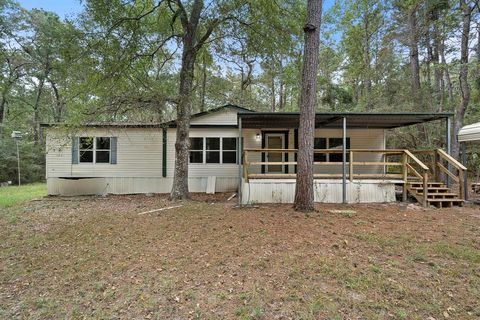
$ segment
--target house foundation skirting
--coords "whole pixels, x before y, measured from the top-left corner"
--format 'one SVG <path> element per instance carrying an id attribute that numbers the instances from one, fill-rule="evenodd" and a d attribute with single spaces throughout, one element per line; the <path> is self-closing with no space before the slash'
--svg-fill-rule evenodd
<path id="1" fill-rule="evenodd" d="M 295 179 L 250 179 L 249 182 L 242 181 L 242 204 L 269 203 L 293 203 L 295 192 Z M 346 197 L 348 203 L 379 203 L 392 202 L 396 201 L 395 192 L 395 184 L 399 181 L 391 180 L 356 180 L 352 182 L 347 181 Z M 328 203 L 343 203 L 342 190 L 342 180 L 324 179 L 314 180 L 314 186 L 315 202 Z"/>
<path id="2" fill-rule="evenodd" d="M 80 178 L 47 178 L 47 189 L 49 195 L 74 196 L 83 195 L 129 194 L 156 193 L 170 193 L 173 181 L 173 178 L 153 177 L 97 177 L 93 178 L 84 177 Z M 238 185 L 238 177 L 216 177 L 215 192 L 236 192 Z M 193 177 L 189 179 L 189 191 L 202 193 L 207 191 L 208 177 Z"/>

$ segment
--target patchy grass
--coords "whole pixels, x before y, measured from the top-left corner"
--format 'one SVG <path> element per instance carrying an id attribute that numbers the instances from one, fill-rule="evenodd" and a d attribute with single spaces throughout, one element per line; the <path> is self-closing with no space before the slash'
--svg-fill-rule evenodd
<path id="1" fill-rule="evenodd" d="M 233 210 L 232 204 L 197 196 L 197 201 L 182 202 L 182 207 L 144 215 L 137 213 L 172 205 L 165 197 L 127 196 L 106 197 L 52 198 L 5 208 L 6 214 L 0 216 L 0 318 L 13 319 L 19 318 L 48 319 L 60 318 L 237 319 L 426 319 L 430 318 L 480 319 L 480 221 L 477 208 L 455 208 L 436 210 L 409 210 L 399 205 L 319 205 L 317 213 L 307 215 L 295 213 L 289 205 L 273 205 Z M 361 215 L 328 213 L 337 209 L 361 211 Z M 17 223 L 10 221 L 11 214 L 17 216 Z"/>
<path id="2" fill-rule="evenodd" d="M 0 188 L 0 207 L 7 207 L 23 203 L 32 199 L 42 197 L 47 195 L 47 189 L 45 183 L 36 183 L 19 186 L 14 186 L 4 187 Z"/>

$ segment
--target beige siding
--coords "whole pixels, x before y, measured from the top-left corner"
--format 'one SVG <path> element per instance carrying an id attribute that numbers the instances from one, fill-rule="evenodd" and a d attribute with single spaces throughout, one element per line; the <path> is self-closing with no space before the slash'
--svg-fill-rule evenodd
<path id="1" fill-rule="evenodd" d="M 75 195 L 80 194 L 101 194 L 108 193 L 121 194 L 154 192 L 167 193 L 171 191 L 175 154 L 175 129 L 167 129 L 167 178 L 162 177 L 162 130 L 158 128 L 128 128 L 116 129 L 88 128 L 74 134 L 58 129 L 47 129 L 47 182 L 49 194 Z M 72 164 L 72 136 L 106 136 L 117 137 L 117 164 Z M 216 192 L 228 192 L 236 190 L 238 183 L 238 164 L 191 164 L 189 171 L 189 187 L 191 192 L 205 192 L 208 176 L 216 176 Z M 238 129 L 199 129 L 191 128 L 191 137 L 238 137 Z M 59 179 L 72 177 L 79 178 L 97 178 L 75 180 Z"/>
<path id="2" fill-rule="evenodd" d="M 353 149 L 385 149 L 385 133 L 383 129 L 352 129 L 347 131 L 347 135 L 350 139 L 350 147 Z M 261 134 L 262 130 L 252 129 L 243 129 L 245 148 L 261 148 L 262 144 L 261 140 L 256 140 L 256 135 Z M 342 138 L 342 129 L 316 129 L 315 134 L 316 137 L 331 138 Z M 335 173 L 340 174 L 342 171 L 341 162 L 336 166 L 330 166 L 315 165 L 315 173 Z M 382 160 L 382 156 L 378 154 L 373 154 L 363 153 L 357 155 L 354 160 L 357 161 L 368 161 L 370 162 Z M 383 172 L 383 166 L 371 166 L 367 167 L 354 167 L 355 173 L 374 173 Z M 249 162 L 257 162 L 261 161 L 261 153 L 252 153 L 248 157 Z M 293 149 L 295 147 L 294 138 L 294 130 L 290 129 L 288 137 L 289 141 L 288 146 Z M 261 173 L 261 166 L 251 166 L 248 173 Z M 292 153 L 288 156 L 289 161 L 294 161 L 294 154 Z M 289 173 L 294 172 L 294 167 L 292 164 L 289 168 Z"/>
<path id="3" fill-rule="evenodd" d="M 256 139 L 256 135 L 258 134 L 262 135 L 262 130 L 256 129 L 244 129 L 243 131 L 245 148 L 262 148 L 262 141 Z M 250 152 L 248 156 L 248 162 L 257 162 L 261 161 L 261 153 L 257 152 Z M 294 130 L 290 129 L 288 132 L 288 149 L 294 149 L 295 145 L 294 140 Z M 261 173 L 261 166 L 252 166 L 248 172 L 254 174 Z M 294 161 L 294 153 L 290 153 L 285 160 Z M 288 166 L 290 174 L 294 172 L 294 166 Z M 264 132 L 275 131 L 287 131 L 286 130 L 264 130 Z"/>
<path id="4" fill-rule="evenodd" d="M 244 129 L 243 132 L 244 149 L 251 148 L 261 148 L 262 144 L 261 139 L 257 140 L 256 137 L 256 133 L 261 134 L 261 130 L 251 129 Z M 248 154 L 248 159 L 246 159 L 250 162 L 257 162 L 261 161 L 261 153 L 253 153 L 253 152 Z M 260 166 L 251 166 L 248 173 L 253 173 L 257 174 L 262 172 L 261 171 Z"/>
<path id="5" fill-rule="evenodd" d="M 385 133 L 383 129 L 347 129 L 347 135 L 350 139 L 350 149 L 385 149 Z M 342 138 L 342 129 L 315 129 L 315 137 L 332 138 Z M 329 173 L 338 174 L 342 173 L 342 166 L 340 162 L 338 166 L 324 166 L 318 165 L 315 169 L 315 173 Z M 353 161 L 364 161 L 369 162 L 382 161 L 382 155 L 376 154 L 363 153 L 355 156 Z M 383 166 L 366 166 L 358 167 L 358 166 L 354 168 L 354 173 L 376 173 L 383 172 Z"/>
<path id="6" fill-rule="evenodd" d="M 116 128 L 112 129 L 98 128 L 87 128 L 80 132 L 68 133 L 59 129 L 49 129 L 47 132 L 47 153 L 46 158 L 47 168 L 47 178 L 54 177 L 161 177 L 162 173 L 162 130 L 158 128 Z M 72 164 L 72 145 L 71 136 L 94 136 L 99 137 L 103 136 L 112 137 L 117 137 L 117 164 L 90 164 L 86 163 Z"/>
<path id="7" fill-rule="evenodd" d="M 215 112 L 198 117 L 192 118 L 191 124 L 196 125 L 237 125 L 237 111 L 229 108 L 225 108 Z"/>

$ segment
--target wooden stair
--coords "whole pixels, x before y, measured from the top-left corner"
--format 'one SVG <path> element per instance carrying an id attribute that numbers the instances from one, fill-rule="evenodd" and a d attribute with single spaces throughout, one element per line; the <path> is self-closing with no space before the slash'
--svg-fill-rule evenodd
<path id="1" fill-rule="evenodd" d="M 463 206 L 464 200 L 460 199 L 457 193 L 451 192 L 453 191 L 442 182 L 428 182 L 427 205 L 433 205 L 439 208 L 457 206 Z M 408 182 L 407 187 L 409 194 L 413 196 L 419 203 L 423 203 L 424 194 L 423 193 L 423 182 Z"/>

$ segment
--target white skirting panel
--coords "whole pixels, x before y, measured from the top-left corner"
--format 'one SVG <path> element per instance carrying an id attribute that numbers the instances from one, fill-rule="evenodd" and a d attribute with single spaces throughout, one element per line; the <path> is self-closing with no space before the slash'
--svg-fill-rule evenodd
<path id="1" fill-rule="evenodd" d="M 66 196 L 87 195 L 124 194 L 155 193 L 169 193 L 171 190 L 173 178 L 151 177 L 152 178 L 138 177 L 110 177 L 105 178 L 83 178 L 79 179 L 51 178 L 47 178 L 47 187 L 49 195 L 59 195 Z M 215 192 L 233 192 L 237 190 L 238 184 L 238 178 L 234 177 L 216 177 Z M 208 177 L 199 177 L 195 178 L 189 178 L 189 190 L 192 192 L 206 192 Z"/>
<path id="2" fill-rule="evenodd" d="M 295 192 L 295 179 L 257 179 L 259 180 L 250 179 L 248 184 L 243 180 L 242 187 L 242 204 L 268 203 L 293 203 Z M 347 181 L 347 201 L 350 203 L 375 203 L 392 202 L 396 201 L 395 194 L 395 183 L 398 181 L 386 180 L 356 180 L 352 182 Z M 314 184 L 315 202 L 328 203 L 342 203 L 342 180 L 315 180 Z"/>

